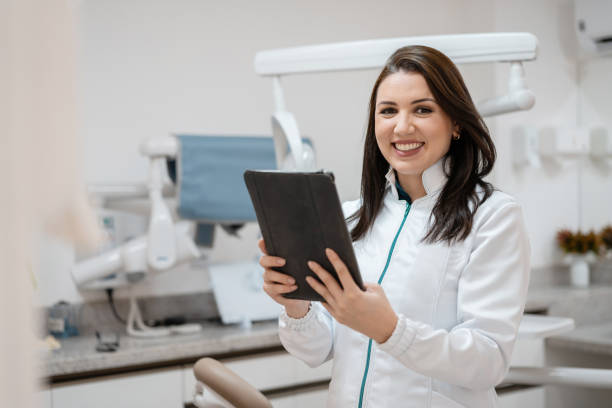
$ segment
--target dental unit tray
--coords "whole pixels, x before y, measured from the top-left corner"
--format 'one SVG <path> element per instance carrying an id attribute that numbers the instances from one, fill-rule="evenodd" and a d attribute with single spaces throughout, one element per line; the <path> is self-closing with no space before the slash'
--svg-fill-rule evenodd
<path id="1" fill-rule="evenodd" d="M 336 273 L 325 254 L 325 248 L 332 248 L 345 263 L 357 285 L 365 291 L 335 185 L 332 173 L 320 172 L 247 171 L 243 175 L 251 198 L 268 253 L 286 259 L 286 264 L 276 269 L 295 278 L 298 288 L 293 292 L 283 295 L 287 298 L 307 300 L 323 301 L 322 297 L 305 281 L 306 276 L 317 278 L 307 265 L 309 259 L 317 262 L 338 280 Z"/>

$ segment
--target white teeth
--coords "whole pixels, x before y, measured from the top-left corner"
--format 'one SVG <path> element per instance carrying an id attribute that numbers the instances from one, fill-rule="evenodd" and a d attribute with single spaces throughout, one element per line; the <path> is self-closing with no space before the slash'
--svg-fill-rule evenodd
<path id="1" fill-rule="evenodd" d="M 400 144 L 396 143 L 395 145 L 396 149 L 400 150 L 401 151 L 406 151 L 415 149 L 420 147 L 425 143 L 419 142 L 415 143 L 405 144 Z"/>

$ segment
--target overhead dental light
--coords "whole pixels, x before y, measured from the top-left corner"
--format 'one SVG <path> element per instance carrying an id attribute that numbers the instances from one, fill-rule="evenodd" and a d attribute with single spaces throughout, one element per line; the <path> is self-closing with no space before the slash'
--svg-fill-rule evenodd
<path id="1" fill-rule="evenodd" d="M 531 108 L 535 102 L 535 95 L 526 85 L 522 62 L 533 60 L 537 57 L 537 38 L 531 33 L 479 33 L 469 34 L 408 37 L 324 44 L 262 51 L 255 55 L 255 72 L 263 76 L 272 77 L 275 109 L 272 119 L 272 125 L 278 159 L 285 156 L 284 152 L 290 148 L 297 169 L 308 170 L 310 165 L 304 157 L 308 157 L 307 146 L 302 143 L 295 117 L 286 109 L 280 78 L 285 75 L 381 68 L 392 53 L 399 48 L 409 45 L 423 45 L 438 49 L 457 64 L 492 62 L 510 63 L 510 71 L 507 94 L 480 101 L 477 106 L 482 116 L 492 116 Z M 279 168 L 283 168 L 283 163 L 279 163 Z"/>

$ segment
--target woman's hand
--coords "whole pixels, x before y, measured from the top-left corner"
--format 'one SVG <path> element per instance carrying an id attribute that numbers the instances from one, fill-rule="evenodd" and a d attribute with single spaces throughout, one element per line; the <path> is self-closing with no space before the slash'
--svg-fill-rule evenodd
<path id="1" fill-rule="evenodd" d="M 398 318 L 391 306 L 381 286 L 377 284 L 365 283 L 366 291 L 362 291 L 354 281 L 345 264 L 335 252 L 328 248 L 326 253 L 340 280 L 342 288 L 330 273 L 314 261 L 309 261 L 308 266 L 318 277 L 322 283 L 311 277 L 305 278 L 311 287 L 326 300 L 322 304 L 338 322 L 364 334 L 379 343 L 384 343 L 391 335 L 396 326 Z"/>
<path id="2" fill-rule="evenodd" d="M 264 269 L 263 280 L 264 278 L 263 290 L 276 302 L 284 306 L 288 316 L 294 318 L 302 318 L 307 314 L 311 302 L 303 300 L 287 299 L 281 295 L 292 292 L 297 289 L 294 278 L 270 268 L 283 266 L 285 262 L 284 258 L 268 256 L 263 239 L 259 239 L 258 246 L 264 255 L 260 259 L 259 263 Z"/>

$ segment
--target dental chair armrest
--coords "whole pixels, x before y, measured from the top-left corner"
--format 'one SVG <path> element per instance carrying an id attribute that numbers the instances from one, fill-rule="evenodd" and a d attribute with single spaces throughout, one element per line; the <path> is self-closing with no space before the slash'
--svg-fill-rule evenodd
<path id="1" fill-rule="evenodd" d="M 194 374 L 197 380 L 203 383 L 237 408 L 271 408 L 272 406 L 263 394 L 235 373 L 218 361 L 211 358 L 202 358 L 195 363 L 194 370 Z"/>

